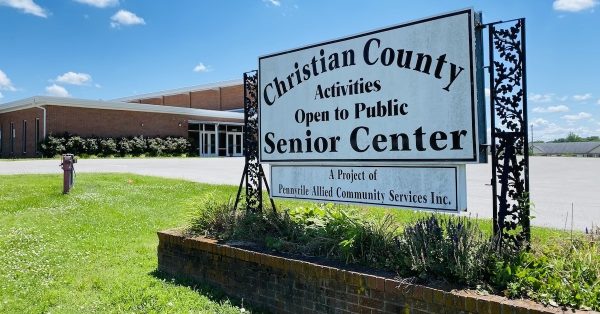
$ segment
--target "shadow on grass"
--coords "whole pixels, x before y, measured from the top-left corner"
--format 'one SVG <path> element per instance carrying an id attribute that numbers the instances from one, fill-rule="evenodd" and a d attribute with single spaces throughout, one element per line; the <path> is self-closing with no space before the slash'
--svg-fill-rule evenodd
<path id="1" fill-rule="evenodd" d="M 174 276 L 160 271 L 157 269 L 148 274 L 158 279 L 163 280 L 168 283 L 175 285 L 187 287 L 200 295 L 207 297 L 211 301 L 221 304 L 228 302 L 235 306 L 243 308 L 252 313 L 260 314 L 269 312 L 263 308 L 250 306 L 247 302 L 234 297 L 230 297 L 221 290 L 210 286 L 206 284 L 202 284 L 186 278 L 178 276 Z"/>

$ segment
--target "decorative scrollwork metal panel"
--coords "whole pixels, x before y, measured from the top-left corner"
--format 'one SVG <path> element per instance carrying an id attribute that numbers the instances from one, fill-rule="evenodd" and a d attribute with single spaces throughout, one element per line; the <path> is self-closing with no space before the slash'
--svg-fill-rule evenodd
<path id="1" fill-rule="evenodd" d="M 262 211 L 262 183 L 261 179 L 263 175 L 258 158 L 258 125 L 259 121 L 258 110 L 258 92 L 257 94 L 258 75 L 257 71 L 251 71 L 244 74 L 244 111 L 245 115 L 244 136 L 244 152 L 246 169 L 245 174 L 246 186 L 245 190 L 246 194 L 246 210 L 254 212 L 258 212 Z"/>
<path id="2" fill-rule="evenodd" d="M 489 24 L 490 84 L 491 137 L 492 171 L 492 185 L 494 197 L 493 203 L 494 217 L 494 232 L 498 237 L 498 244 L 501 249 L 517 249 L 528 245 L 530 238 L 529 166 L 529 156 L 526 87 L 525 19 L 519 19 L 513 22 L 501 22 Z"/>

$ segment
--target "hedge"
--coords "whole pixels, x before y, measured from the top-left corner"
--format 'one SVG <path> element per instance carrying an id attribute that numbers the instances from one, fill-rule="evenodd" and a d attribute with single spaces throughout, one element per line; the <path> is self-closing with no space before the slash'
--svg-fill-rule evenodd
<path id="1" fill-rule="evenodd" d="M 70 153 L 81 156 L 139 156 L 143 155 L 154 156 L 180 156 L 190 153 L 191 145 L 187 138 L 179 137 L 169 137 L 163 138 L 159 137 L 147 138 L 142 136 L 113 138 L 99 137 L 83 137 L 75 135 L 66 134 L 62 136 L 48 135 L 44 141 L 40 143 L 40 151 L 44 157 L 51 157 L 66 153 Z"/>

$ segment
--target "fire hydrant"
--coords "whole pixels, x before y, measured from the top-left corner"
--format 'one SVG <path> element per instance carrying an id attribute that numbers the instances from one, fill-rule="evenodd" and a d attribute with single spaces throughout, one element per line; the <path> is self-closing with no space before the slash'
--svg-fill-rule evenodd
<path id="1" fill-rule="evenodd" d="M 62 161 L 60 165 L 64 172 L 63 177 L 63 194 L 68 194 L 74 183 L 74 175 L 75 171 L 74 168 L 74 164 L 77 163 L 77 158 L 72 154 L 62 154 Z"/>

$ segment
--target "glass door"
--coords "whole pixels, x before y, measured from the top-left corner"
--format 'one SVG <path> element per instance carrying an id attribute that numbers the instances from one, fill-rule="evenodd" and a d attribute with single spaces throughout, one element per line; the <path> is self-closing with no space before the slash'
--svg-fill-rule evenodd
<path id="1" fill-rule="evenodd" d="M 216 132 L 214 131 L 203 131 L 201 134 L 201 156 L 215 156 L 216 154 Z"/>
<path id="2" fill-rule="evenodd" d="M 227 135 L 227 156 L 242 156 L 243 154 L 243 150 L 242 133 L 240 132 L 228 132 Z"/>

